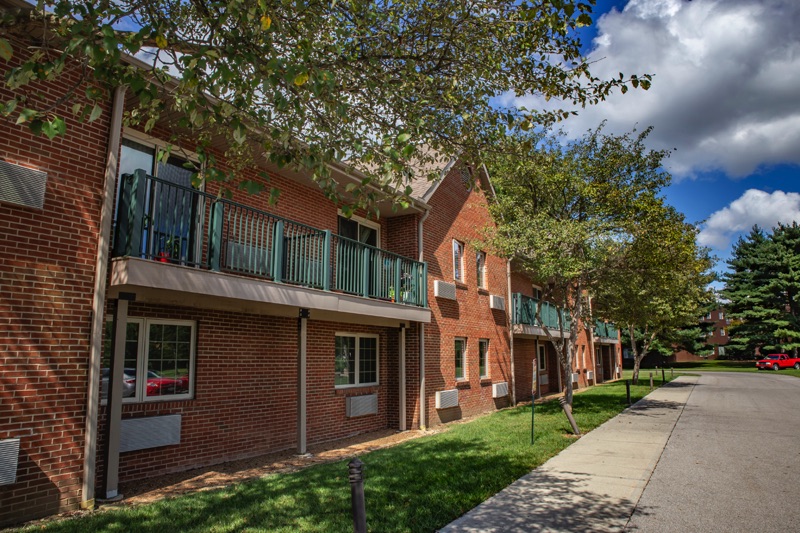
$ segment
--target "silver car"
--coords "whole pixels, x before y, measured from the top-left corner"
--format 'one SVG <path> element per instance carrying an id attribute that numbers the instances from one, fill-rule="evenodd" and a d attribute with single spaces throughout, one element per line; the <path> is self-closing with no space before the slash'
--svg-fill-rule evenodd
<path id="1" fill-rule="evenodd" d="M 136 377 L 136 370 L 132 368 L 125 368 L 123 375 L 123 385 L 122 394 L 123 398 L 128 397 L 132 397 L 135 395 Z M 102 375 L 101 382 L 101 399 L 107 399 L 108 395 L 108 391 L 110 372 L 110 368 L 102 368 L 101 371 Z"/>

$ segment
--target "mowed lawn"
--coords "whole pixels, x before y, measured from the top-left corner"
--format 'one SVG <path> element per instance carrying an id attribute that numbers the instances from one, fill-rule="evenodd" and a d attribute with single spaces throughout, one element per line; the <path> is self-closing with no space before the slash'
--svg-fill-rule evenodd
<path id="1" fill-rule="evenodd" d="M 469 422 L 452 424 L 447 431 L 424 437 L 360 456 L 365 465 L 365 489 L 368 529 L 381 532 L 396 531 L 431 532 L 447 524 L 573 443 L 568 422 L 556 400 L 535 406 L 535 443 L 531 446 L 531 409 L 529 405 L 501 411 Z M 109 508 L 79 517 L 39 523 L 34 526 L 37 531 L 66 532 L 188 531 L 219 532 L 262 531 L 297 532 L 352 532 L 347 460 L 310 467 L 294 473 L 273 475 L 220 490 L 191 494 L 131 508 Z M 574 397 L 574 413 L 581 430 L 587 432 L 625 409 L 625 383 L 620 381 L 584 390 Z M 643 382 L 631 390 L 633 402 L 649 393 L 649 385 Z"/>
<path id="2" fill-rule="evenodd" d="M 715 371 L 738 372 L 755 372 L 774 373 L 780 375 L 790 375 L 796 377 L 800 377 L 800 370 L 789 369 L 776 371 L 759 371 L 755 366 L 755 360 L 747 361 L 709 360 L 705 361 L 676 363 L 668 363 L 665 368 L 668 376 L 671 368 L 676 372 L 689 373 L 693 371 Z M 649 381 L 649 373 L 653 372 L 656 379 L 660 380 L 661 374 L 661 369 L 651 369 L 649 368 L 640 370 L 640 379 L 645 378 Z M 630 371 L 627 371 L 623 377 L 630 377 Z"/>

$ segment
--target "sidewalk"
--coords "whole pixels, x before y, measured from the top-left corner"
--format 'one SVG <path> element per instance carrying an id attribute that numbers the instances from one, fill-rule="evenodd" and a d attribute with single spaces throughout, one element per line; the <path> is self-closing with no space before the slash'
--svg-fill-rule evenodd
<path id="1" fill-rule="evenodd" d="M 470 532 L 502 532 L 621 531 L 628 521 L 666 445 L 698 378 L 694 376 L 682 376 L 653 392 L 630 408 L 589 433 L 555 457 L 442 529 L 441 533 Z"/>

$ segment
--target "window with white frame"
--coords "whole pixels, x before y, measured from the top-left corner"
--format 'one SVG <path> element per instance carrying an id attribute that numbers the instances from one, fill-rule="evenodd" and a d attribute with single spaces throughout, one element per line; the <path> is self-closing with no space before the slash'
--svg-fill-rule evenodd
<path id="1" fill-rule="evenodd" d="M 486 289 L 486 256 L 485 252 L 478 251 L 476 254 L 476 266 L 477 284 L 478 288 Z"/>
<path id="2" fill-rule="evenodd" d="M 122 393 L 124 403 L 169 399 L 190 399 L 193 393 L 195 346 L 195 322 L 189 321 L 136 318 L 129 318 L 126 327 Z M 113 321 L 107 320 L 105 328 L 101 374 L 101 399 L 106 401 L 111 377 L 110 363 L 113 332 Z"/>
<path id="3" fill-rule="evenodd" d="M 540 371 L 547 371 L 546 350 L 545 346 L 539 345 L 538 348 L 538 363 Z"/>
<path id="4" fill-rule="evenodd" d="M 466 378 L 466 356 L 467 340 L 464 338 L 456 338 L 454 342 L 455 356 L 455 378 L 458 380 L 462 380 Z"/>
<path id="5" fill-rule="evenodd" d="M 369 386 L 378 384 L 378 335 L 337 333 L 335 351 L 335 387 Z"/>
<path id="6" fill-rule="evenodd" d="M 479 339 L 479 369 L 480 377 L 484 378 L 488 377 L 488 363 L 489 343 L 489 339 Z"/>
<path id="7" fill-rule="evenodd" d="M 464 244 L 456 240 L 453 240 L 453 260 L 454 276 L 454 280 L 458 281 L 463 282 L 465 281 L 464 276 L 463 260 L 464 252 Z"/>

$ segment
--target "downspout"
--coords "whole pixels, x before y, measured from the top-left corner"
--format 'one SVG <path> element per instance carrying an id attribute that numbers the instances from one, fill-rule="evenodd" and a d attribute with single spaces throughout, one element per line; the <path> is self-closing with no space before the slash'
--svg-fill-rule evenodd
<path id="1" fill-rule="evenodd" d="M 81 508 L 88 509 L 93 508 L 95 503 L 95 486 L 100 384 L 100 370 L 102 355 L 102 338 L 104 322 L 104 306 L 106 291 L 106 281 L 108 270 L 108 258 L 113 210 L 113 204 L 120 146 L 126 87 L 120 86 L 115 89 L 113 97 L 104 183 L 104 196 L 101 208 L 100 229 L 97 241 L 94 292 L 92 307 L 90 341 L 90 356 L 88 374 L 87 399 Z"/>
<path id="2" fill-rule="evenodd" d="M 419 323 L 419 356 L 420 360 L 419 375 L 419 428 L 423 431 L 426 427 L 426 411 L 425 356 L 425 323 Z M 418 222 L 418 262 L 424 262 L 423 231 L 424 222 L 430 214 L 430 210 L 426 210 Z M 425 290 L 428 291 L 427 280 Z"/>
<path id="3" fill-rule="evenodd" d="M 516 405 L 515 374 L 514 340 L 512 319 L 513 309 L 511 278 L 511 260 L 506 260 L 507 270 L 507 295 L 509 304 L 506 313 L 508 326 L 509 336 L 510 366 L 511 366 L 511 399 L 512 405 Z M 534 360 L 536 360 L 538 356 L 534 353 Z"/>

